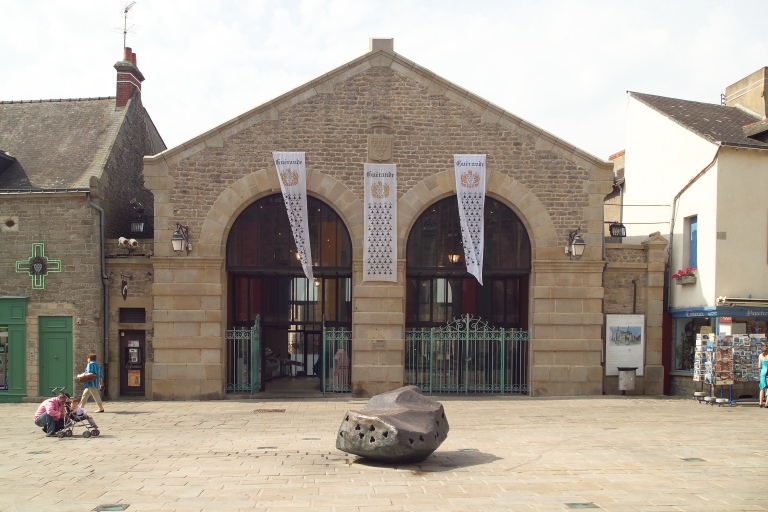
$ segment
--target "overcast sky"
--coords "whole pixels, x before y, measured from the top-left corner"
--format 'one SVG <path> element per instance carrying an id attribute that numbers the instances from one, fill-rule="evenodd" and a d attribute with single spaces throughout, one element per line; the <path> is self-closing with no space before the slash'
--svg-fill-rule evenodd
<path id="1" fill-rule="evenodd" d="M 368 52 L 370 37 L 392 37 L 395 52 L 587 152 L 604 159 L 623 148 L 627 90 L 718 104 L 726 86 L 768 64 L 765 0 L 718 1 L 702 0 L 558 0 L 544 1 L 508 0 L 333 0 L 138 0 L 129 11 L 127 44 L 138 55 L 138 67 L 144 75 L 143 102 L 169 148 L 175 146 Z M 114 0 L 0 0 L 2 9 L 0 101 L 115 96 L 116 73 L 113 64 L 122 59 L 124 8 L 130 2 Z"/>

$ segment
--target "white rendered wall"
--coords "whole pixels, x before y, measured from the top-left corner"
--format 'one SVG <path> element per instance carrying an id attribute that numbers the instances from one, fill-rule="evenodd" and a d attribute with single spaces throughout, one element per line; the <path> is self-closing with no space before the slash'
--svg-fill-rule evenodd
<path id="1" fill-rule="evenodd" d="M 718 207 L 718 193 L 717 186 L 720 169 L 720 158 L 716 164 L 699 177 L 681 196 L 677 204 L 674 226 L 670 275 L 689 266 L 689 261 L 686 257 L 688 242 L 685 232 L 686 219 L 696 215 L 698 226 L 696 275 L 697 283 L 688 285 L 678 285 L 675 280 L 671 281 L 670 308 L 681 308 L 709 306 L 714 305 L 715 297 L 714 292 L 715 288 L 717 251 L 716 239 Z"/>
<path id="2" fill-rule="evenodd" d="M 651 233 L 658 231 L 668 237 L 670 230 L 671 208 L 673 198 L 699 171 L 710 163 L 717 150 L 716 146 L 630 96 L 627 111 L 627 140 L 625 155 L 625 183 L 623 221 L 626 227 L 628 236 L 624 243 L 635 243 L 644 239 Z"/>
<path id="3" fill-rule="evenodd" d="M 717 276 L 714 284 L 713 301 L 719 296 L 738 297 L 768 298 L 768 151 L 731 148 L 723 148 L 718 159 L 721 169 L 718 175 L 718 214 L 716 231 L 721 234 L 721 239 L 716 240 L 717 261 L 716 266 Z"/>

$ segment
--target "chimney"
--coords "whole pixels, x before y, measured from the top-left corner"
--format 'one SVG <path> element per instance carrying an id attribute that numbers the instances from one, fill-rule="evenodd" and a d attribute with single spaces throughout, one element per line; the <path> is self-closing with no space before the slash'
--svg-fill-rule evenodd
<path id="1" fill-rule="evenodd" d="M 726 88 L 725 95 L 725 104 L 728 106 L 734 106 L 739 105 L 760 116 L 765 119 L 768 114 L 768 99 L 766 96 L 766 81 L 768 78 L 768 67 L 764 67 L 744 78 Z"/>
<path id="2" fill-rule="evenodd" d="M 132 48 L 124 47 L 124 59 L 116 63 L 114 66 L 117 71 L 117 77 L 116 108 L 124 107 L 132 97 L 135 91 L 141 92 L 141 84 L 144 80 L 143 74 L 138 70 L 136 62 L 136 54 L 132 52 Z"/>

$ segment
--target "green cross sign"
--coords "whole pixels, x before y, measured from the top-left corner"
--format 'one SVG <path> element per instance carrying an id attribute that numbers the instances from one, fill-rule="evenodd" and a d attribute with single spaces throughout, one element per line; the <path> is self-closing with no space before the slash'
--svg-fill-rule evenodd
<path id="1" fill-rule="evenodd" d="M 61 264 L 61 260 L 52 260 L 45 256 L 45 247 L 44 243 L 32 243 L 32 255 L 26 260 L 20 260 L 16 261 L 16 273 L 27 272 L 32 278 L 32 290 L 43 290 L 45 287 L 45 276 L 50 272 L 61 272 L 62 268 Z"/>

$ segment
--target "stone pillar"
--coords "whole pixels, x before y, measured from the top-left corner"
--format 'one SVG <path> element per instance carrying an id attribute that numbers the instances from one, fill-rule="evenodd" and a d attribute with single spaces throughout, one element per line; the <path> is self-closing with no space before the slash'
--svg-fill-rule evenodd
<path id="1" fill-rule="evenodd" d="M 355 260 L 353 268 L 353 273 L 352 360 L 352 393 L 354 397 L 366 398 L 401 387 L 404 382 L 404 349 L 405 301 L 404 288 L 405 276 L 403 259 L 398 261 L 398 279 L 397 283 L 381 282 L 362 282 L 363 268 L 363 260 Z"/>
<path id="2" fill-rule="evenodd" d="M 664 395 L 664 370 L 662 358 L 662 328 L 664 305 L 665 264 L 668 241 L 657 231 L 642 243 L 647 254 L 646 295 L 646 320 L 645 367 L 644 371 L 645 395 Z"/>
<path id="3" fill-rule="evenodd" d="M 533 299 L 531 396 L 573 396 L 602 394 L 602 353 L 603 343 L 601 335 L 603 321 L 602 308 L 603 291 L 602 280 L 603 261 L 572 261 L 533 261 Z"/>

